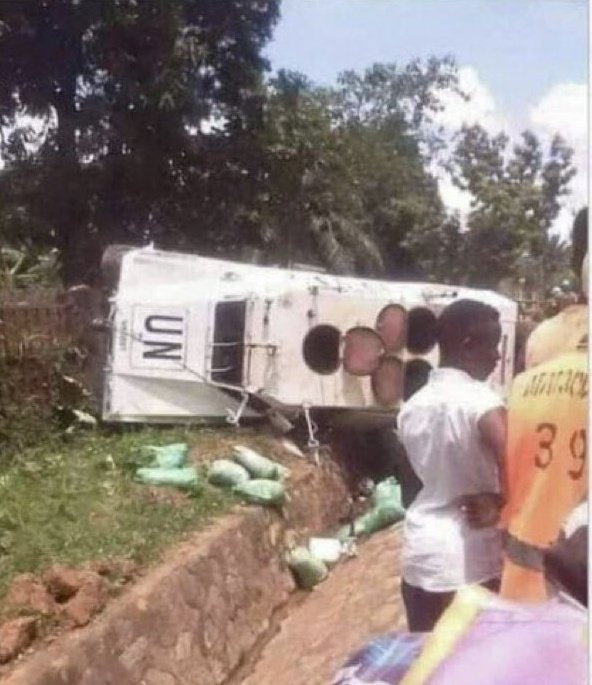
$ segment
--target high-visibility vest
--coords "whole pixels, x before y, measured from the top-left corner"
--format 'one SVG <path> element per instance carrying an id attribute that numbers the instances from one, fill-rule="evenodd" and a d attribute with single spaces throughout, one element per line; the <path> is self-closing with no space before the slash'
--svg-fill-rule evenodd
<path id="1" fill-rule="evenodd" d="M 546 587 L 543 572 L 543 554 L 557 539 L 563 522 L 573 508 L 583 499 L 587 492 L 587 475 L 586 471 L 588 371 L 587 366 L 587 351 L 582 349 L 565 353 L 520 375 L 515 379 L 510 395 L 508 409 L 508 439 L 506 466 L 509 486 L 508 501 L 502 513 L 502 524 L 508 532 L 501 586 L 501 596 L 520 601 L 542 601 L 546 599 Z"/>
<path id="2" fill-rule="evenodd" d="M 581 339 L 588 331 L 588 308 L 586 304 L 576 304 L 568 307 L 555 316 L 539 324 L 530 334 L 526 343 L 525 356 L 525 368 L 530 369 L 548 361 L 564 352 L 576 350 Z"/>

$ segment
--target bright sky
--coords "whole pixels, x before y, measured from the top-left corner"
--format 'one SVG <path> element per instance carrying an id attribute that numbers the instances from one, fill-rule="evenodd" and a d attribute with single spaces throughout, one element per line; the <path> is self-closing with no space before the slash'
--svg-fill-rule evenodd
<path id="1" fill-rule="evenodd" d="M 474 96 L 467 104 L 454 97 L 447 97 L 442 123 L 452 131 L 458 129 L 463 122 L 479 122 L 492 132 L 504 130 L 514 137 L 527 126 L 547 142 L 555 132 L 561 133 L 574 149 L 578 175 L 574 180 L 567 208 L 558 219 L 556 230 L 566 237 L 569 233 L 573 212 L 587 202 L 588 54 L 588 13 L 586 0 L 282 0 L 282 16 L 267 51 L 273 69 L 287 68 L 303 72 L 316 83 L 329 84 L 345 69 L 363 70 L 375 62 L 406 62 L 414 58 L 453 54 L 460 67 L 461 85 Z M 470 198 L 454 189 L 444 177 L 441 182 L 442 196 L 450 208 L 466 213 Z"/>

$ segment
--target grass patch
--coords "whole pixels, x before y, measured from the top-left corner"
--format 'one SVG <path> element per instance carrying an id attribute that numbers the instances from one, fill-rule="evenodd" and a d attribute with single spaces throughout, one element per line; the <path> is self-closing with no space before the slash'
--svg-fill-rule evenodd
<path id="1" fill-rule="evenodd" d="M 186 441 L 204 457 L 228 452 L 228 446 L 237 440 L 236 432 L 225 430 L 150 430 L 115 432 L 96 431 L 65 438 L 56 435 L 11 457 L 10 464 L 2 470 L 0 477 L 0 598 L 4 595 L 14 575 L 25 572 L 40 572 L 54 563 L 81 564 L 87 561 L 116 557 L 130 558 L 141 565 L 155 558 L 164 548 L 213 517 L 226 511 L 236 500 L 229 494 L 204 484 L 190 494 L 164 488 L 152 488 L 133 482 L 134 453 L 143 445 Z"/>

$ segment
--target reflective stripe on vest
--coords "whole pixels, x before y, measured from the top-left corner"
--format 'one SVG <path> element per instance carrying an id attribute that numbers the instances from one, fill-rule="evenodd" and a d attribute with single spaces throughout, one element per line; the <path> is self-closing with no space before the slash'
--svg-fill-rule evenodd
<path id="1" fill-rule="evenodd" d="M 544 569 L 543 561 L 544 549 L 522 541 L 517 538 L 510 533 L 508 533 L 506 540 L 505 552 L 507 556 L 512 562 L 518 566 L 542 573 Z"/>

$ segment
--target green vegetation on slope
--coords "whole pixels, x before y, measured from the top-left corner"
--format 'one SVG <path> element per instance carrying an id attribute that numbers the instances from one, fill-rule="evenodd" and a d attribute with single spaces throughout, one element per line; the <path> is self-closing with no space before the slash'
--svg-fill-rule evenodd
<path id="1" fill-rule="evenodd" d="M 202 429 L 189 431 L 150 429 L 117 433 L 99 431 L 79 434 L 66 440 L 56 436 L 20 453 L 0 475 L 0 598 L 4 594 L 15 575 L 26 572 L 41 572 L 54 563 L 78 565 L 87 561 L 114 558 L 126 558 L 142 564 L 158 557 L 159 553 L 186 533 L 200 527 L 210 519 L 227 511 L 237 500 L 231 495 L 206 484 L 204 475 L 200 487 L 189 494 L 168 488 L 149 487 L 134 482 L 133 475 L 138 448 L 144 445 L 187 441 L 193 452 L 189 459 L 204 474 L 206 461 L 228 455 L 238 436 L 234 429 Z M 240 441 L 273 456 L 269 441 L 246 430 L 240 434 Z"/>

